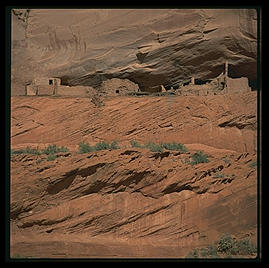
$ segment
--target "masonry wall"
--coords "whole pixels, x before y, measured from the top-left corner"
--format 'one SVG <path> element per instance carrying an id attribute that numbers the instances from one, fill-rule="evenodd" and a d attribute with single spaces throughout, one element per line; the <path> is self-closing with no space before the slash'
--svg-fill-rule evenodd
<path id="1" fill-rule="evenodd" d="M 57 86 L 56 95 L 61 96 L 79 96 L 83 97 L 88 96 L 92 93 L 92 91 L 90 87 L 78 86 L 74 86 L 70 87 L 68 86 L 64 86 L 60 85 L 62 86 Z"/>
<path id="2" fill-rule="evenodd" d="M 54 93 L 54 88 L 55 88 L 54 86 L 46 85 L 40 85 L 36 87 L 38 88 L 37 95 L 43 96 L 41 95 L 53 95 Z"/>
<path id="3" fill-rule="evenodd" d="M 28 85 L 26 87 L 26 95 L 33 96 L 33 95 L 37 95 L 37 87 L 36 86 Z"/>
<path id="4" fill-rule="evenodd" d="M 128 93 L 129 92 L 138 92 L 139 90 L 139 89 L 138 85 L 127 79 L 112 78 L 112 79 L 107 80 L 102 82 L 101 88 L 100 91 L 110 96 L 123 95 Z"/>
<path id="5" fill-rule="evenodd" d="M 36 85 L 43 85 L 41 86 L 49 85 L 49 80 L 53 80 L 53 84 L 55 84 L 60 85 L 61 81 L 61 79 L 57 78 L 42 77 L 40 78 L 36 78 L 33 80 L 33 84 Z"/>
<path id="6" fill-rule="evenodd" d="M 227 80 L 227 84 L 228 92 L 234 93 L 239 92 L 247 92 L 251 91 L 251 89 L 248 84 L 248 78 L 244 77 L 238 78 L 229 78 L 228 76 Z"/>

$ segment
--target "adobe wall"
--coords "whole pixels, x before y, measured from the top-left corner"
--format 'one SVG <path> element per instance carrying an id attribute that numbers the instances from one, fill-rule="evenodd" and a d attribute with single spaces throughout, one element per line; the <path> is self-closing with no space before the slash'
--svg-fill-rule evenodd
<path id="1" fill-rule="evenodd" d="M 139 90 L 139 86 L 131 81 L 127 79 L 112 78 L 112 79 L 107 80 L 103 81 L 101 87 L 100 92 L 104 93 L 107 95 L 112 96 L 123 95 L 128 93 L 129 92 L 138 92 Z"/>
<path id="2" fill-rule="evenodd" d="M 244 77 L 238 78 L 231 78 L 227 77 L 227 84 L 228 92 L 234 93 L 239 92 L 250 92 L 251 90 L 251 89 L 248 84 L 248 78 Z"/>
<path id="3" fill-rule="evenodd" d="M 32 85 L 27 85 L 26 88 L 26 95 L 32 96 L 37 95 L 37 87 Z"/>
<path id="4" fill-rule="evenodd" d="M 90 87 L 80 86 L 76 86 L 68 87 L 70 86 L 65 86 L 59 85 L 61 86 L 57 86 L 56 93 L 56 95 L 61 96 L 79 96 L 84 97 L 89 96 L 93 94 L 94 94 L 95 90 L 94 89 Z"/>
<path id="5" fill-rule="evenodd" d="M 46 85 L 38 85 L 37 88 L 37 95 L 41 96 L 44 95 L 53 95 L 54 93 L 54 86 Z"/>
<path id="6" fill-rule="evenodd" d="M 40 78 L 36 78 L 34 79 L 32 84 L 35 85 L 49 85 L 49 80 L 53 80 L 53 84 L 58 85 L 62 84 L 61 83 L 61 79 L 57 78 L 43 77 L 38 77 Z"/>

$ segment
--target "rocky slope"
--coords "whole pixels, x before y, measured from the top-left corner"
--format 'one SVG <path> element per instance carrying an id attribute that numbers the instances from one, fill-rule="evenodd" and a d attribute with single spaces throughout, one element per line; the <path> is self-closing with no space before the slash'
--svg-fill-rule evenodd
<path id="1" fill-rule="evenodd" d="M 257 79 L 256 69 L 257 57 L 257 14 L 255 9 L 131 9 L 112 10 L 106 9 L 97 10 L 93 9 L 66 10 L 40 9 L 20 10 L 14 9 L 12 13 L 12 94 L 23 94 L 24 84 L 39 76 L 61 77 L 65 84 L 74 85 L 86 85 L 98 87 L 103 80 L 114 77 L 121 78 L 127 78 L 138 84 L 140 88 L 162 84 L 167 86 L 176 85 L 180 82 L 186 82 L 193 76 L 203 80 L 215 77 L 223 71 L 225 59 L 229 61 L 231 77 L 248 77 L 252 82 Z"/>
<path id="2" fill-rule="evenodd" d="M 41 148 L 48 144 L 63 145 L 69 147 L 70 152 L 60 153 L 54 161 L 47 161 L 47 156 L 24 154 L 11 156 L 11 256 L 17 256 L 60 258 L 80 257 L 184 257 L 193 247 L 210 245 L 224 233 L 232 234 L 239 238 L 250 237 L 256 243 L 257 207 L 256 132 L 256 92 L 245 94 L 238 94 L 201 97 L 194 96 L 154 97 L 116 97 L 103 100 L 105 106 L 97 107 L 87 98 L 27 97 L 13 97 L 11 101 L 11 148 L 24 148 L 28 145 Z M 129 142 L 134 139 L 142 143 L 149 141 L 160 142 L 179 142 L 187 145 L 188 151 L 184 153 L 174 151 L 152 152 L 143 148 L 132 148 Z M 84 154 L 77 154 L 77 144 L 83 140 L 92 144 L 101 140 L 117 140 L 121 148 L 116 150 L 106 150 Z M 209 162 L 190 166 L 191 157 L 199 149 L 209 155 Z"/>
<path id="3" fill-rule="evenodd" d="M 249 165 L 256 161 L 256 156 L 248 153 L 241 154 L 228 151 L 224 152 L 216 150 L 210 154 L 210 162 L 192 166 L 185 160 L 190 158 L 193 150 L 182 154 L 177 152 L 167 151 L 160 153 L 154 153 L 144 149 L 131 148 L 97 152 L 80 155 L 62 152 L 55 161 L 47 161 L 45 156 L 20 155 L 12 157 L 11 166 L 11 207 L 12 229 L 11 244 L 12 254 L 36 257 L 58 257 L 62 254 L 66 257 L 93 257 L 95 253 L 100 257 L 183 257 L 192 247 L 211 244 L 225 232 L 240 237 L 249 237 L 255 242 L 257 222 L 256 214 L 257 198 L 256 194 L 257 184 L 256 167 Z M 94 253 L 89 249 L 78 250 L 77 245 L 95 242 L 97 245 L 101 244 L 102 248 Z M 52 255 L 49 250 L 53 243 L 63 243 L 60 249 L 55 249 Z M 117 249 L 109 248 L 112 243 L 117 244 Z M 125 256 L 126 246 L 131 248 Z"/>
<path id="4" fill-rule="evenodd" d="M 143 143 L 150 141 L 157 142 L 177 142 L 187 144 L 198 143 L 224 149 L 234 150 L 240 152 L 256 152 L 257 121 L 256 110 L 256 92 L 210 96 L 205 97 L 201 96 L 138 97 L 127 97 L 121 96 L 102 100 L 103 106 L 96 106 L 90 98 L 26 97 L 11 97 L 11 144 L 13 148 L 24 148 L 28 145 L 36 147 L 54 143 L 58 145 L 69 146 L 75 150 L 79 142 L 86 141 L 93 144 L 103 140 L 111 142 L 115 140 L 124 145 L 129 145 L 130 140 L 136 140 Z"/>

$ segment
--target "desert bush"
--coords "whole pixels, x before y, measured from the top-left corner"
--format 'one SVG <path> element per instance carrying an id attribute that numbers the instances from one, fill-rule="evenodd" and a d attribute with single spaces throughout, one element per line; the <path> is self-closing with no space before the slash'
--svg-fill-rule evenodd
<path id="1" fill-rule="evenodd" d="M 84 143 L 83 142 L 79 143 L 78 153 L 79 152 L 81 154 L 90 152 L 94 151 L 94 148 L 87 143 Z"/>
<path id="2" fill-rule="evenodd" d="M 255 168 L 257 165 L 257 161 L 250 163 L 249 166 L 251 168 Z"/>
<path id="3" fill-rule="evenodd" d="M 41 153 L 48 154 L 46 155 L 54 154 L 60 152 L 67 152 L 68 150 L 68 148 L 63 146 L 59 147 L 57 147 L 54 143 L 53 145 L 49 145 L 41 151 L 43 152 Z"/>
<path id="4" fill-rule="evenodd" d="M 39 149 L 34 148 L 30 148 L 28 145 L 25 149 L 13 150 L 11 150 L 11 155 L 18 154 L 33 154 L 38 155 L 42 154 L 37 150 Z"/>
<path id="5" fill-rule="evenodd" d="M 87 143 L 79 143 L 79 147 L 78 152 L 81 153 L 86 153 L 95 151 L 106 150 L 113 150 L 121 148 L 118 145 L 117 141 L 114 141 L 110 144 L 106 142 L 103 141 L 98 143 L 93 146 L 91 146 Z"/>
<path id="6" fill-rule="evenodd" d="M 200 249 L 200 253 L 202 257 L 208 257 L 215 258 L 219 258 L 217 247 L 214 245 L 209 245 L 208 247 L 202 248 Z"/>
<path id="7" fill-rule="evenodd" d="M 98 151 L 102 150 L 106 150 L 110 149 L 110 144 L 106 142 L 103 141 L 98 143 L 94 146 L 94 150 Z"/>
<path id="8" fill-rule="evenodd" d="M 198 258 L 199 256 L 199 254 L 197 250 L 193 250 L 189 252 L 185 257 L 186 258 Z"/>
<path id="9" fill-rule="evenodd" d="M 25 153 L 30 154 L 40 155 L 41 153 L 37 150 L 39 149 L 34 148 L 30 148 L 28 145 L 25 150 Z"/>
<path id="10" fill-rule="evenodd" d="M 113 141 L 110 145 L 110 149 L 114 150 L 115 149 L 120 149 L 119 145 L 118 145 L 117 141 Z"/>
<path id="11" fill-rule="evenodd" d="M 132 147 L 140 148 L 144 147 L 136 141 L 135 140 L 131 140 L 130 143 Z"/>
<path id="12" fill-rule="evenodd" d="M 193 161 L 189 163 L 192 165 L 195 165 L 201 163 L 207 163 L 209 162 L 208 157 L 209 156 L 205 154 L 201 151 L 198 151 L 192 155 L 192 157 Z"/>
<path id="13" fill-rule="evenodd" d="M 207 258 L 220 258 L 221 255 L 224 258 L 232 258 L 232 256 L 237 255 L 251 255 L 256 253 L 257 249 L 255 245 L 247 238 L 238 241 L 229 234 L 225 234 L 217 241 L 216 241 L 214 245 L 210 245 L 206 247 L 198 249 L 195 249 L 189 252 L 185 257 L 186 258 L 200 258 L 198 257 Z"/>
<path id="14" fill-rule="evenodd" d="M 185 146 L 185 145 L 178 143 L 174 142 L 172 143 L 165 143 L 161 144 L 162 147 L 167 150 L 173 150 L 182 152 L 186 152 L 188 151 L 186 147 Z"/>
<path id="15" fill-rule="evenodd" d="M 147 148 L 152 152 L 163 152 L 163 147 L 160 145 L 152 142 L 148 142 L 145 146 Z"/>
<path id="16" fill-rule="evenodd" d="M 47 161 L 54 161 L 57 157 L 55 154 L 48 154 Z"/>
<path id="17" fill-rule="evenodd" d="M 11 155 L 20 154 L 21 154 L 25 153 L 25 150 L 23 149 L 15 150 L 11 149 Z"/>
<path id="18" fill-rule="evenodd" d="M 227 254 L 236 254 L 235 240 L 228 234 L 224 234 L 220 239 L 217 247 L 219 252 Z"/>
<path id="19" fill-rule="evenodd" d="M 237 241 L 235 245 L 237 249 L 237 251 L 239 254 L 246 255 L 252 254 L 257 252 L 257 249 L 255 245 L 247 238 L 243 239 L 239 241 Z"/>

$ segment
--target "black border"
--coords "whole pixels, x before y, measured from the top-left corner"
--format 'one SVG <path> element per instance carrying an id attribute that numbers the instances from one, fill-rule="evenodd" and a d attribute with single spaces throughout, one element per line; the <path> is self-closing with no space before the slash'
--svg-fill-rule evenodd
<path id="1" fill-rule="evenodd" d="M 5 7 L 5 38 L 6 42 L 5 55 L 5 115 L 5 164 L 5 192 L 3 196 L 5 196 L 5 262 L 12 262 L 94 262 L 158 262 L 182 262 L 199 263 L 203 262 L 207 263 L 218 262 L 247 263 L 245 262 L 255 263 L 259 263 L 263 260 L 262 249 L 262 221 L 264 216 L 262 213 L 262 180 L 261 176 L 262 162 L 262 127 L 261 123 L 262 117 L 262 109 L 261 105 L 262 99 L 262 40 L 262 6 L 252 5 L 209 5 L 184 5 L 184 2 L 177 5 L 130 5 L 95 5 L 83 5 L 79 6 L 73 5 L 69 5 L 65 6 L 61 5 L 14 5 Z M 121 9 L 230 9 L 255 9 L 257 12 L 257 160 L 258 164 L 257 169 L 257 178 L 258 176 L 257 190 L 257 257 L 252 259 L 209 259 L 161 258 L 72 258 L 64 259 L 60 258 L 54 259 L 50 258 L 16 259 L 10 258 L 10 227 L 9 223 L 10 215 L 10 132 L 11 79 L 11 10 L 14 8 L 47 9 Z"/>

